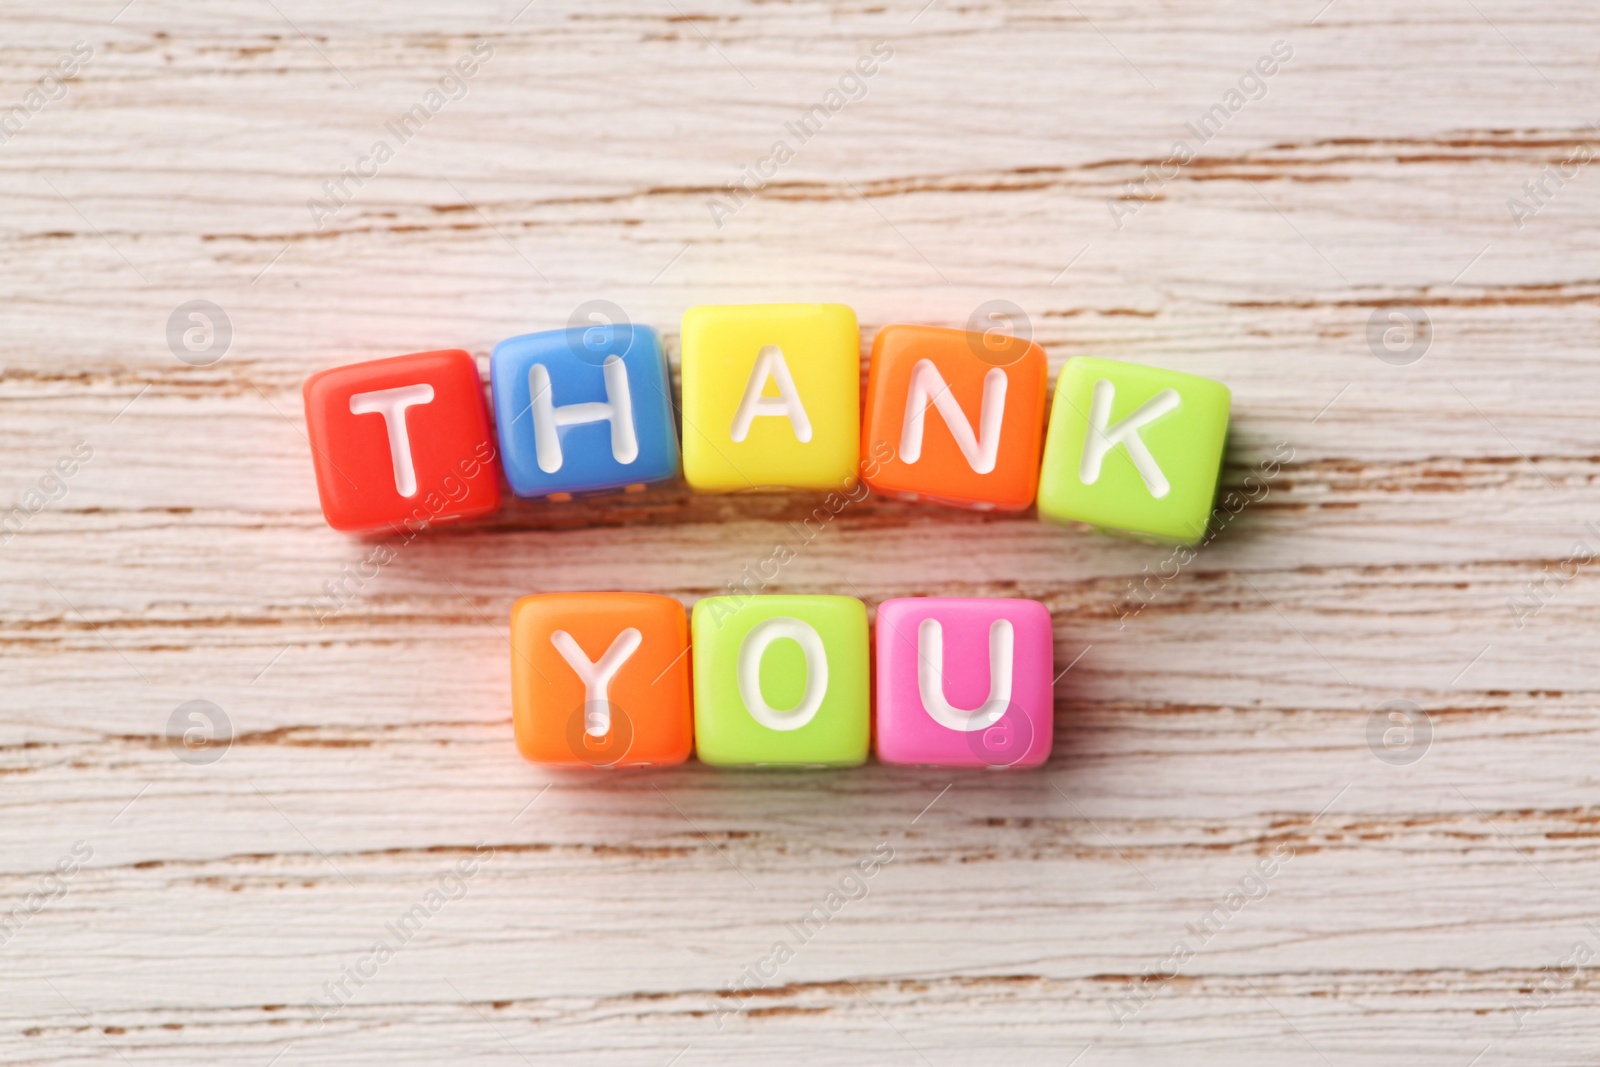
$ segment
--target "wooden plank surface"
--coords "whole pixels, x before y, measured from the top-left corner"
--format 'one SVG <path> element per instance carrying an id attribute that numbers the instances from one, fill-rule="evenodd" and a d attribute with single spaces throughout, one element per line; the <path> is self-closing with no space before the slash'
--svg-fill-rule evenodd
<path id="1" fill-rule="evenodd" d="M 1600 1061 L 1598 590 L 1586 559 L 1600 553 L 1599 198 L 1593 5 L 1466 0 L 1207 5 L 1086 0 L 623 4 L 96 0 L 0 12 L 0 100 L 19 103 L 0 150 L 0 503 L 25 510 L 0 555 L 0 1060 L 22 1063 L 883 1063 L 1574 1064 Z M 1024 595 L 1051 607 L 1058 664 L 1056 756 L 1038 773 L 673 771 L 555 776 L 520 762 L 510 741 L 506 611 L 527 592 L 621 587 L 693 599 L 721 591 L 814 505 L 806 495 L 705 499 L 682 489 L 564 508 L 514 503 L 492 521 L 408 543 L 341 611 L 320 621 L 316 598 L 371 548 L 328 531 L 318 512 L 297 390 L 313 368 L 553 327 L 595 298 L 668 335 L 691 303 L 838 299 L 858 309 L 864 338 L 893 320 L 961 325 L 989 300 L 1014 302 L 1053 363 L 1086 352 L 1211 375 L 1235 391 L 1228 487 L 1287 449 L 1294 458 L 1182 573 L 1128 599 L 1167 551 L 1009 518 L 867 500 L 802 547 L 773 592 Z M 176 708 L 200 699 L 224 710 L 232 740 L 216 763 L 176 759 L 165 735 Z M 168 318 L 193 299 L 216 303 L 232 327 L 225 355 L 200 367 L 175 357 Z M 1427 314 L 1409 364 L 1380 343 L 1394 308 Z M 1395 700 L 1414 702 L 1419 731 L 1375 744 Z M 764 164 L 772 177 L 730 213 L 728 184 Z M 403 143 L 391 126 L 418 104 L 429 117 Z M 821 104 L 820 130 L 800 143 L 790 126 Z"/>

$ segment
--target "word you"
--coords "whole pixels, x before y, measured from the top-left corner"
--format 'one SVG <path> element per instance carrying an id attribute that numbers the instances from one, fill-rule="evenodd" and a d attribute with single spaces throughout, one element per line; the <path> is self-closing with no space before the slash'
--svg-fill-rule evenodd
<path id="1" fill-rule="evenodd" d="M 652 593 L 548 593 L 520 598 L 512 608 L 510 640 L 514 731 L 520 753 L 531 762 L 560 766 L 627 767 L 681 764 L 693 753 L 710 766 L 855 767 L 867 761 L 874 738 L 878 760 L 891 764 L 993 768 L 1039 766 L 1050 755 L 1054 718 L 1053 641 L 1049 611 L 1037 601 L 1005 598 L 898 598 L 879 604 L 874 644 L 864 602 L 849 596 L 776 595 L 700 598 L 689 619 L 678 600 Z"/>
<path id="2" fill-rule="evenodd" d="M 1264 98 L 1268 92 L 1268 82 L 1294 55 L 1294 49 L 1287 41 L 1279 40 L 1240 77 L 1235 87 L 1228 90 L 1219 102 L 1202 112 L 1197 119 L 1184 123 L 1184 129 L 1202 146 L 1214 139 L 1233 116 L 1243 110 L 1247 104 Z M 1144 204 L 1157 198 L 1162 188 L 1177 177 L 1183 168 L 1196 158 L 1196 151 L 1187 140 L 1176 140 L 1167 157 L 1158 163 L 1146 165 L 1140 177 L 1127 181 L 1121 195 L 1107 199 L 1108 210 L 1118 230 L 1122 229 L 1126 217 L 1136 214 Z"/>

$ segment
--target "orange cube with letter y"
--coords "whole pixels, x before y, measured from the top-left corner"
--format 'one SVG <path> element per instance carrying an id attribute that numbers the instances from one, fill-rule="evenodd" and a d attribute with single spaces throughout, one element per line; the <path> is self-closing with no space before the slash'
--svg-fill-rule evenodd
<path id="1" fill-rule="evenodd" d="M 693 741 L 690 686 L 689 636 L 686 612 L 677 600 L 652 593 L 550 593 L 520 598 L 512 608 L 511 627 L 514 728 L 519 752 L 530 761 L 552 765 L 609 767 L 677 764 L 689 758 Z"/>
<path id="2" fill-rule="evenodd" d="M 862 446 L 863 476 L 870 487 L 880 493 L 977 509 L 1022 510 L 1033 502 L 1038 479 L 1048 377 L 1047 360 L 1041 347 L 1024 338 L 918 325 L 889 325 L 877 332 L 871 356 Z"/>

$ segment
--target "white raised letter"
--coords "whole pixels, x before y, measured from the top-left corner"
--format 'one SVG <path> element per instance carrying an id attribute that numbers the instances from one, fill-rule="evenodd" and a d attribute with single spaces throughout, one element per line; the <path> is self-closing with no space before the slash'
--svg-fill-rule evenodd
<path id="1" fill-rule="evenodd" d="M 630 627 L 621 631 L 598 661 L 592 663 L 576 641 L 565 630 L 556 630 L 551 636 L 552 644 L 583 682 L 585 689 L 585 733 L 593 737 L 604 737 L 610 730 L 609 683 L 622 666 L 640 646 L 643 637 L 638 629 Z"/>
<path id="2" fill-rule="evenodd" d="M 1109 380 L 1101 379 L 1095 383 L 1088 420 L 1089 425 L 1080 466 L 1080 480 L 1087 485 L 1097 482 L 1106 455 L 1119 444 L 1123 444 L 1149 492 L 1157 499 L 1165 498 L 1171 488 L 1167 479 L 1139 436 L 1140 428 L 1177 409 L 1181 403 L 1179 394 L 1171 388 L 1163 390 L 1115 425 L 1107 427 L 1115 394 L 1115 387 Z"/>
<path id="3" fill-rule="evenodd" d="M 731 431 L 731 439 L 736 443 L 745 441 L 755 416 L 783 416 L 789 419 L 796 437 L 800 443 L 810 442 L 812 435 L 812 428 L 780 347 L 766 344 L 760 350 L 742 399 L 737 409 Z M 779 393 L 778 397 L 766 397 L 762 395 L 769 377 L 775 380 Z"/>
<path id="4" fill-rule="evenodd" d="M 565 461 L 557 427 L 604 421 L 610 422 L 612 455 L 618 463 L 630 464 L 638 457 L 638 447 L 631 405 L 631 395 L 626 366 L 620 356 L 614 354 L 607 356 L 602 366 L 607 401 L 603 402 L 576 403 L 558 407 L 553 404 L 551 378 L 544 364 L 536 363 L 528 370 L 537 464 L 546 474 L 558 472 Z"/>
<path id="5" fill-rule="evenodd" d="M 936 367 L 930 360 L 923 359 L 914 364 L 909 385 L 900 448 L 900 458 L 907 463 L 916 463 L 920 458 L 925 430 L 925 415 L 930 402 L 947 425 L 964 457 L 976 474 L 992 473 L 996 463 L 1003 418 L 1008 379 L 1005 371 L 997 366 L 985 374 L 977 435 Z"/>
<path id="6" fill-rule="evenodd" d="M 828 668 L 826 653 L 819 634 L 809 623 L 790 617 L 775 617 L 763 621 L 750 630 L 741 644 L 737 666 L 737 681 L 741 698 L 752 717 L 766 728 L 781 731 L 795 730 L 807 724 L 816 714 L 827 692 Z M 793 708 L 780 712 L 770 707 L 762 694 L 760 683 L 760 669 L 763 657 L 771 643 L 784 637 L 797 642 L 805 655 L 807 670 L 805 689 L 799 703 Z"/>
<path id="7" fill-rule="evenodd" d="M 926 618 L 920 624 L 918 630 L 918 689 L 923 706 L 934 720 L 948 729 L 965 732 L 984 731 L 1001 719 L 1009 706 L 1012 691 L 1014 632 L 1010 621 L 1003 619 L 993 621 L 989 633 L 990 692 L 987 700 L 975 709 L 965 710 L 953 707 L 944 694 L 942 628 L 938 619 Z"/>
<path id="8" fill-rule="evenodd" d="M 403 497 L 413 497 L 417 492 L 415 468 L 410 446 L 405 414 L 408 407 L 430 403 L 434 398 L 434 388 L 426 383 L 351 395 L 349 405 L 351 413 L 356 415 L 373 413 L 380 414 L 385 420 L 397 492 Z"/>

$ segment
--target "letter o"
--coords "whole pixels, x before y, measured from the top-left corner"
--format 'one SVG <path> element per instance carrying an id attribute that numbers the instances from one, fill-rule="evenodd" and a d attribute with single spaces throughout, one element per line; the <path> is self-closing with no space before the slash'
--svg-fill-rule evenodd
<path id="1" fill-rule="evenodd" d="M 828 666 L 826 652 L 819 634 L 810 624 L 791 617 L 775 617 L 762 621 L 750 630 L 741 643 L 737 665 L 737 680 L 740 696 L 748 712 L 758 723 L 772 730 L 791 731 L 803 727 L 814 718 L 827 692 L 828 684 Z M 760 667 L 771 643 L 782 638 L 793 640 L 800 646 L 806 661 L 806 683 L 802 697 L 796 706 L 785 711 L 774 710 L 766 701 L 760 689 Z"/>

